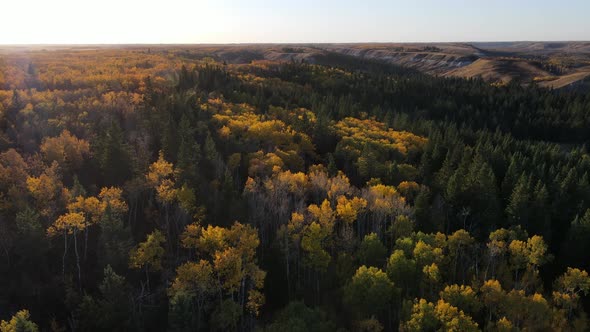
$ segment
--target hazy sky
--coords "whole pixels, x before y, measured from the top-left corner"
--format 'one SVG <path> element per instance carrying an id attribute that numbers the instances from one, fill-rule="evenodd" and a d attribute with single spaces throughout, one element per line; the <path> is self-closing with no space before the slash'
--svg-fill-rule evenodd
<path id="1" fill-rule="evenodd" d="M 474 41 L 550 40 L 590 40 L 590 0 L 357 0 L 301 0 L 295 1 L 227 0 L 0 0 L 0 44 L 25 43 L 205 43 L 288 42 L 355 42 Z"/>

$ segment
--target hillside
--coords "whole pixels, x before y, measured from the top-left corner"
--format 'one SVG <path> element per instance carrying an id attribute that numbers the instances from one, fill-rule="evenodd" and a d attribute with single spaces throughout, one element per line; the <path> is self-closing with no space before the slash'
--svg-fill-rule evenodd
<path id="1" fill-rule="evenodd" d="M 378 60 L 417 69 L 423 72 L 435 75 L 462 77 L 466 78 L 481 77 L 485 80 L 491 82 L 505 84 L 513 80 L 526 84 L 534 81 L 545 87 L 560 88 L 574 85 L 586 79 L 590 74 L 590 43 L 580 42 L 545 43 L 537 42 L 509 42 L 505 43 L 445 43 L 423 44 L 386 44 L 344 45 L 324 46 L 326 50 L 359 57 Z"/>
<path id="2" fill-rule="evenodd" d="M 129 45 L 124 47 L 130 50 L 146 48 L 172 54 L 190 60 L 198 60 L 209 59 L 230 64 L 248 64 L 254 61 L 272 61 L 316 63 L 330 54 L 338 54 L 363 59 L 374 60 L 416 70 L 436 76 L 471 78 L 480 77 L 491 83 L 504 84 L 514 80 L 523 84 L 535 82 L 541 86 L 551 88 L 572 88 L 585 89 L 590 75 L 590 42 L 505 42 L 503 43 L 428 43 L 336 44 L 240 44 L 218 45 Z M 22 51 L 40 52 L 44 50 L 62 51 L 67 50 L 78 51 L 108 50 L 117 47 L 107 45 L 99 46 L 93 45 L 69 46 L 28 46 L 0 49 L 0 54 Z"/>
<path id="3" fill-rule="evenodd" d="M 192 47 L 186 52 L 199 58 L 210 56 L 218 60 L 233 63 L 246 63 L 257 60 L 288 61 L 306 61 L 314 64 L 318 56 L 334 53 L 366 59 L 376 60 L 418 70 L 432 75 L 461 77 L 468 78 L 480 77 L 489 82 L 504 84 L 514 80 L 524 84 L 536 82 L 541 86 L 552 88 L 562 88 L 572 86 L 586 86 L 583 82 L 590 74 L 590 43 L 582 42 L 508 42 L 504 43 L 436 43 L 346 44 L 280 45 L 234 45 L 199 47 Z"/>

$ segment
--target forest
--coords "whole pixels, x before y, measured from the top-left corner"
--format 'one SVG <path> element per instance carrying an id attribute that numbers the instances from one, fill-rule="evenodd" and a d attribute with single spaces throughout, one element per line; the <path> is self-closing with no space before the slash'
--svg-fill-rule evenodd
<path id="1" fill-rule="evenodd" d="M 0 51 L 0 331 L 282 331 L 588 331 L 590 303 L 590 157 L 590 92 L 545 89 L 532 84 L 491 84 L 479 79 L 437 77 L 393 65 L 331 53 L 316 56 L 313 62 L 256 60 L 248 63 L 231 63 L 203 55 L 188 47 L 138 47 L 7 50 Z"/>

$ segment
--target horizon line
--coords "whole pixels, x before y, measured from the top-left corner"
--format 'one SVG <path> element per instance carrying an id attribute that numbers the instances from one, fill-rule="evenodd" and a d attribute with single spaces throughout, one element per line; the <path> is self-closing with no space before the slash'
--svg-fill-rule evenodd
<path id="1" fill-rule="evenodd" d="M 185 42 L 175 43 L 171 42 L 155 43 L 118 42 L 110 43 L 80 43 L 76 42 L 72 43 L 0 43 L 0 47 L 27 46 L 145 46 L 173 46 L 180 45 L 184 46 L 211 45 L 283 45 L 287 44 L 296 45 L 318 45 L 341 44 L 443 44 L 466 43 L 550 43 L 554 42 L 565 43 L 590 43 L 590 40 L 577 40 L 490 40 L 446 41 L 364 41 L 332 42 L 327 41 L 317 42 L 228 42 Z"/>

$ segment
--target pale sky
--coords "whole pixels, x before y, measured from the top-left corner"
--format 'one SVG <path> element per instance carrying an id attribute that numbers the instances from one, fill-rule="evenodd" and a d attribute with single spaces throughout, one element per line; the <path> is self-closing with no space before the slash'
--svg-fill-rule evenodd
<path id="1" fill-rule="evenodd" d="M 590 0 L 357 0 L 301 0 L 297 1 L 247 0 L 0 0 L 0 44 L 61 44 L 80 43 L 84 44 L 149 43 L 260 43 L 341 42 L 430 42 L 439 41 L 590 40 Z"/>

